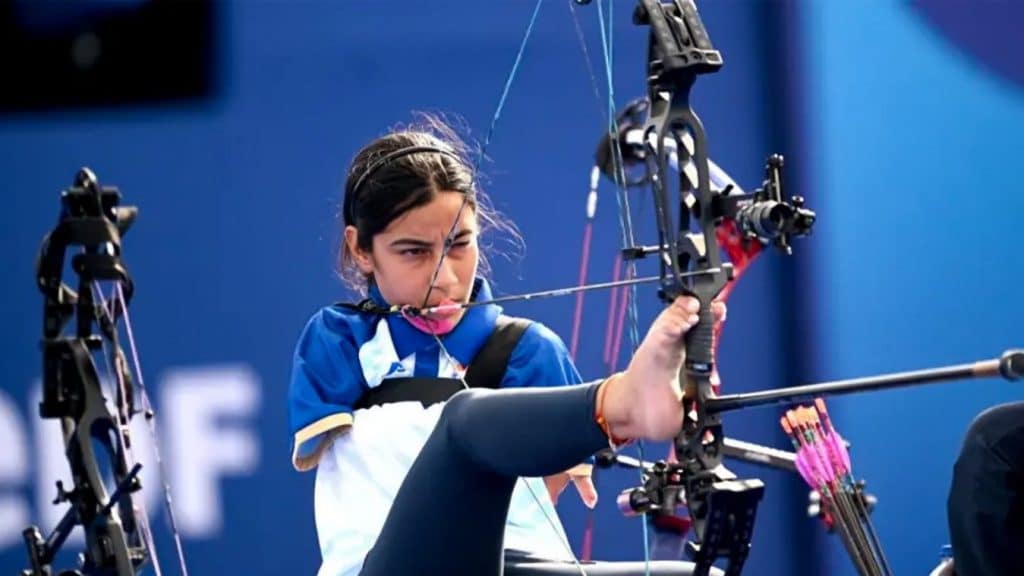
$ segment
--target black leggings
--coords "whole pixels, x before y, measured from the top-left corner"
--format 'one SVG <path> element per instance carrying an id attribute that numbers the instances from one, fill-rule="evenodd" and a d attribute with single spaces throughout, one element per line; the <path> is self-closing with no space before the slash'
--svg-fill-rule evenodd
<path id="1" fill-rule="evenodd" d="M 427 576 L 501 576 L 505 562 L 503 535 L 513 489 L 518 477 L 541 477 L 565 471 L 608 445 L 608 440 L 594 420 L 596 384 L 539 389 L 463 390 L 449 400 L 437 425 L 412 466 L 397 495 L 378 539 L 366 558 L 360 576 L 393 576 L 412 573 Z M 510 552 L 507 575 L 579 574 L 572 563 L 537 563 Z M 615 575 L 643 574 L 642 563 L 631 563 L 614 572 L 615 564 L 585 565 L 588 574 Z M 664 576 L 689 574 L 692 564 L 680 562 L 660 562 L 651 573 Z"/>
<path id="2" fill-rule="evenodd" d="M 948 501 L 948 517 L 956 576 L 1024 575 L 1024 402 L 997 406 L 980 414 L 970 426 L 954 469 L 953 479 Z"/>

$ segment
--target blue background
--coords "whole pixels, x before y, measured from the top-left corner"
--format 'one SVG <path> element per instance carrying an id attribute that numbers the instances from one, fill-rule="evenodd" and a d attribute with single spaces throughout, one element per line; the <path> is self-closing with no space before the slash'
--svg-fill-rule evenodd
<path id="1" fill-rule="evenodd" d="M 0 571 L 11 573 L 25 564 L 18 531 L 39 518 L 53 493 L 34 407 L 39 372 L 40 296 L 33 286 L 34 260 L 42 236 L 54 223 L 59 193 L 85 164 L 141 209 L 138 222 L 125 239 L 126 261 L 138 284 L 132 311 L 146 379 L 161 421 L 169 468 L 192 472 L 210 448 L 196 434 L 240 457 L 232 469 L 213 477 L 203 508 L 200 488 L 173 485 L 178 503 L 220 518 L 219 523 L 187 522 L 185 551 L 191 573 L 315 573 L 319 555 L 312 518 L 312 475 L 292 471 L 284 403 L 291 351 L 302 324 L 319 306 L 348 296 L 332 272 L 338 236 L 335 214 L 347 163 L 359 146 L 420 109 L 454 114 L 482 140 L 529 18 L 532 2 L 471 3 L 259 2 L 217 3 L 216 96 L 206 101 L 5 116 L 0 124 L 0 166 L 9 209 L 0 231 L 6 280 L 0 287 L 7 325 L 0 335 L 0 430 L 7 453 L 0 455 L 0 512 L 20 509 L 22 516 L 0 514 Z M 1013 298 L 1022 280 L 1016 232 L 1023 205 L 1014 168 L 1023 151 L 1024 105 L 1019 40 L 998 30 L 1020 30 L 1023 10 L 1002 2 L 708 2 L 701 5 L 705 23 L 727 66 L 697 84 L 694 103 L 706 126 L 712 157 L 747 189 L 759 185 L 766 155 L 786 152 L 789 192 L 803 194 L 819 216 L 815 232 L 790 260 L 770 252 L 758 261 L 734 292 L 719 361 L 726 391 L 739 391 L 971 361 L 1019 344 L 1023 313 Z M 490 147 L 487 189 L 496 205 L 518 224 L 526 240 L 526 252 L 513 260 L 495 259 L 495 288 L 508 294 L 575 284 L 591 156 L 605 123 L 567 1 L 545 4 Z M 1020 390 L 996 381 L 974 381 L 831 400 L 841 432 L 852 442 L 855 469 L 881 501 L 873 517 L 896 574 L 927 574 L 948 539 L 943 505 L 958 444 L 970 419 L 984 407 L 1021 397 Z M 840 545 L 805 516 L 806 489 L 792 476 L 736 464 L 738 474 L 756 474 L 767 482 L 747 574 L 853 574 Z M 632 472 L 601 471 L 593 556 L 614 560 L 642 558 L 640 525 L 617 514 L 613 496 L 637 480 Z M 646 31 L 630 24 L 631 2 L 613 6 L 616 104 L 642 95 Z M 589 281 L 609 280 L 619 235 L 611 186 L 601 187 Z M 609 294 L 588 294 L 578 363 L 586 378 L 607 372 L 601 359 Z M 728 435 L 785 448 L 776 407 L 726 416 Z M 573 312 L 569 298 L 508 305 L 508 311 L 546 322 L 568 342 Z M 598 90 L 605 91 L 595 7 L 576 8 Z M 577 552 L 587 515 L 571 491 L 558 506 Z M 175 574 L 163 511 L 151 505 L 165 572 Z M 634 218 L 642 240 L 654 239 L 649 199 L 636 198 Z M 205 430 L 190 427 L 213 395 L 227 402 Z M 660 307 L 652 288 L 639 288 L 641 330 Z"/>

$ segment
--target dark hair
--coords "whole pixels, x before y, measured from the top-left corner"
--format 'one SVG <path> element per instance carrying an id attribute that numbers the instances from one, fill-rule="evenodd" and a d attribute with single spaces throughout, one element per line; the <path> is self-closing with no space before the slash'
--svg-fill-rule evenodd
<path id="1" fill-rule="evenodd" d="M 357 245 L 364 250 L 370 251 L 373 237 L 406 212 L 429 203 L 443 190 L 465 194 L 465 208 L 474 211 L 481 225 L 481 235 L 494 230 L 505 232 L 514 245 L 520 245 L 521 238 L 516 227 L 494 210 L 486 196 L 479 187 L 479 175 L 468 158 L 468 146 L 445 121 L 435 115 L 421 114 L 419 123 L 398 127 L 368 144 L 355 155 L 347 174 L 340 218 L 342 231 L 347 224 L 357 228 Z M 339 256 L 339 272 L 343 280 L 354 289 L 364 290 L 368 280 L 356 266 L 342 234 Z M 486 274 L 490 270 L 483 245 L 480 254 L 480 272 Z"/>

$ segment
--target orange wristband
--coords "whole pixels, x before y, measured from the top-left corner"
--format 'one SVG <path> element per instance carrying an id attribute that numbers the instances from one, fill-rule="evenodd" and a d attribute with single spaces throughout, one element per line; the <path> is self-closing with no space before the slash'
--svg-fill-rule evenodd
<path id="1" fill-rule="evenodd" d="M 595 421 L 609 440 L 610 447 L 616 450 L 629 443 L 633 440 L 628 439 L 618 438 L 611 433 L 610 426 L 604 415 L 604 400 L 607 389 L 613 382 L 618 380 L 622 375 L 621 371 L 610 376 L 601 383 L 598 389 L 595 410 Z"/>

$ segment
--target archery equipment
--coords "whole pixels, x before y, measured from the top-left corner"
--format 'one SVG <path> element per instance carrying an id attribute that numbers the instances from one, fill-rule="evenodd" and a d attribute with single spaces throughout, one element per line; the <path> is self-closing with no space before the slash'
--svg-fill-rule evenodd
<path id="1" fill-rule="evenodd" d="M 87 167 L 77 173 L 72 186 L 62 192 L 58 225 L 44 238 L 37 262 L 37 284 L 44 297 L 43 340 L 43 396 L 38 411 L 43 419 L 59 419 L 74 486 L 67 490 L 59 480 L 54 504 L 69 503 L 69 509 L 50 535 L 44 539 L 36 525 L 23 530 L 30 566 L 22 576 L 50 576 L 55 558 L 74 526 L 82 526 L 87 544 L 76 568 L 60 572 L 63 576 L 102 575 L 134 576 L 151 564 L 157 575 L 161 573 L 144 504 L 136 496 L 142 488 L 139 476 L 142 465 L 136 462 L 132 450 L 131 420 L 141 413 L 153 428 L 155 416 L 146 395 L 128 315 L 128 305 L 135 289 L 122 258 L 121 240 L 136 218 L 137 208 L 123 205 L 117 188 L 102 186 Z M 114 389 L 113 394 L 106 390 L 93 358 L 106 351 Z M 165 483 L 165 502 L 176 542 L 181 573 L 188 574 Z M 70 258 L 71 269 L 78 279 L 77 291 L 63 282 L 67 252 L 76 248 L 81 250 Z M 120 319 L 124 320 L 138 383 L 120 341 Z M 100 282 L 113 282 L 113 295 L 105 299 Z M 64 329 L 74 319 L 74 335 L 64 335 Z"/>

